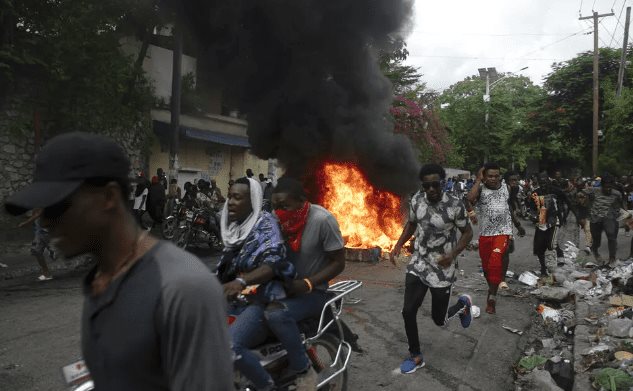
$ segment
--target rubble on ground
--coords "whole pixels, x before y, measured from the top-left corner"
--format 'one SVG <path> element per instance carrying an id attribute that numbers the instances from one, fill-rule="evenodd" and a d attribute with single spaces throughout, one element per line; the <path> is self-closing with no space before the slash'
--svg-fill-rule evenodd
<path id="1" fill-rule="evenodd" d="M 519 290 L 537 298 L 540 303 L 535 307 L 533 329 L 525 335 L 527 346 L 523 356 L 514 367 L 517 378 L 517 390 L 560 390 L 585 389 L 608 390 L 629 390 L 633 385 L 633 277 L 633 260 L 606 266 L 595 265 L 593 258 L 583 254 L 571 241 L 564 245 L 564 257 L 557 258 L 552 254 L 548 254 L 548 268 L 551 276 L 542 277 L 537 273 L 527 271 L 518 276 Z M 587 383 L 584 388 L 574 384 L 574 380 Z"/>

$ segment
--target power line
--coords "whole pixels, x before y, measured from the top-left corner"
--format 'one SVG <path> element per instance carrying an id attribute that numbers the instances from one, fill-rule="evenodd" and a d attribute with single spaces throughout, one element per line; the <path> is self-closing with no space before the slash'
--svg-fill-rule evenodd
<path id="1" fill-rule="evenodd" d="M 515 57 L 491 57 L 469 56 L 463 56 L 441 55 L 419 55 L 411 55 L 408 57 L 413 58 L 417 57 L 422 58 L 427 58 L 450 59 L 462 59 L 485 60 L 513 60 L 536 61 L 555 61 L 564 60 L 564 58 L 537 58 Z"/>
<path id="2" fill-rule="evenodd" d="M 547 34 L 549 33 L 536 33 L 522 32 L 520 33 L 465 33 L 472 36 L 487 36 L 500 37 L 523 36 L 564 36 L 570 33 Z M 408 34 L 443 35 L 441 36 L 454 35 L 461 36 L 464 34 L 463 32 L 457 33 L 453 33 L 442 31 L 429 31 L 412 30 L 408 31 L 403 31 L 403 33 Z"/>
<path id="3" fill-rule="evenodd" d="M 600 20 L 599 22 L 599 26 L 601 23 L 604 29 L 605 29 L 608 34 L 610 34 L 612 39 L 611 40 L 608 46 L 609 47 L 611 47 L 611 45 L 615 39 L 615 34 L 616 30 L 615 28 L 613 32 L 611 32 L 604 23 L 603 25 L 602 22 L 604 20 Z"/>
<path id="4" fill-rule="evenodd" d="M 595 6 L 596 0 L 594 0 L 593 4 L 592 5 L 592 11 L 596 10 L 595 9 Z"/>
<path id="5" fill-rule="evenodd" d="M 544 50 L 546 48 L 550 46 L 552 46 L 561 42 L 568 39 L 581 34 L 586 33 L 592 29 L 585 28 L 585 29 L 569 35 L 561 39 L 546 45 L 542 46 L 538 49 L 532 51 L 525 54 L 526 56 L 533 53 Z"/>

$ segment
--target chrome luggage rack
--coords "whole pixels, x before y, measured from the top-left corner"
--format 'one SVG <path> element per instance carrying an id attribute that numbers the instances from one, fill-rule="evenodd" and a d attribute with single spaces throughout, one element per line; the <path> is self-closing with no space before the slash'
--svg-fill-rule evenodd
<path id="1" fill-rule="evenodd" d="M 321 337 L 327 331 L 334 325 L 340 341 L 335 358 L 330 366 L 332 368 L 336 367 L 343 356 L 343 366 L 326 378 L 321 380 L 317 386 L 319 388 L 325 386 L 329 381 L 343 373 L 347 368 L 351 355 L 352 349 L 349 343 L 344 340 L 342 328 L 338 321 L 343 309 L 343 304 L 347 301 L 356 304 L 359 300 L 344 297 L 361 287 L 363 282 L 355 280 L 343 280 L 332 285 L 328 288 L 328 292 L 334 296 L 324 304 L 321 314 L 317 331 L 314 336 L 306 339 L 304 343 L 309 344 Z M 329 317 L 328 309 L 331 309 L 331 319 L 326 321 Z"/>

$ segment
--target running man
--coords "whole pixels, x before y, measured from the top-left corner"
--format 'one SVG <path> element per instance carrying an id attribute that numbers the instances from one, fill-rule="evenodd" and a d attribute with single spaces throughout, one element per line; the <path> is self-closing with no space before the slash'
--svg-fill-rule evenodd
<path id="1" fill-rule="evenodd" d="M 509 257 L 505 254 L 508 250 L 513 233 L 512 223 L 516 226 L 520 236 L 525 235 L 525 231 L 511 211 L 511 191 L 509 187 L 501 177 L 499 165 L 491 162 L 486 164 L 479 171 L 475 182 L 467 197 L 468 202 L 479 210 L 479 252 L 482 263 L 482 267 L 488 284 L 488 292 L 486 312 L 490 314 L 496 314 L 496 295 L 500 284 L 503 280 L 509 263 Z M 475 211 L 470 211 L 471 216 Z"/>
<path id="2" fill-rule="evenodd" d="M 410 354 L 402 363 L 400 369 L 402 373 L 412 373 L 426 364 L 421 352 L 416 315 L 429 289 L 432 297 L 432 319 L 436 325 L 443 326 L 458 314 L 464 328 L 469 327 L 472 318 L 470 312 L 472 303 L 471 296 L 464 294 L 459 296 L 457 303 L 449 308 L 452 286 L 456 279 L 457 257 L 465 248 L 472 238 L 473 234 L 463 202 L 456 197 L 443 191 L 445 187 L 445 170 L 437 164 L 427 164 L 421 168 L 419 176 L 423 187 L 411 197 L 409 217 L 401 235 L 390 255 L 391 262 L 395 265 L 395 257 L 398 256 L 404 244 L 416 233 L 413 254 L 407 268 L 405 283 L 404 303 L 402 312 Z M 457 241 L 457 230 L 462 233 Z"/>

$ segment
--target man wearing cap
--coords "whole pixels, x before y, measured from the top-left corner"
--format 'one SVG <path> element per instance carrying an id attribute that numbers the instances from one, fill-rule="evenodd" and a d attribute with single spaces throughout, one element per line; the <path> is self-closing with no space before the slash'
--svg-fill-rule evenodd
<path id="1" fill-rule="evenodd" d="M 52 242 L 64 256 L 71 257 L 88 253 L 95 255 L 96 265 L 83 280 L 85 299 L 82 318 L 82 347 L 83 355 L 97 390 L 227 390 L 232 388 L 232 362 L 228 339 L 222 289 L 218 281 L 198 259 L 167 242 L 159 241 L 140 228 L 126 206 L 130 162 L 121 148 L 109 138 L 85 133 L 69 133 L 51 139 L 37 157 L 33 183 L 4 201 L 7 212 L 17 215 L 33 209 L 39 215 L 42 227 L 49 230 Z"/>

